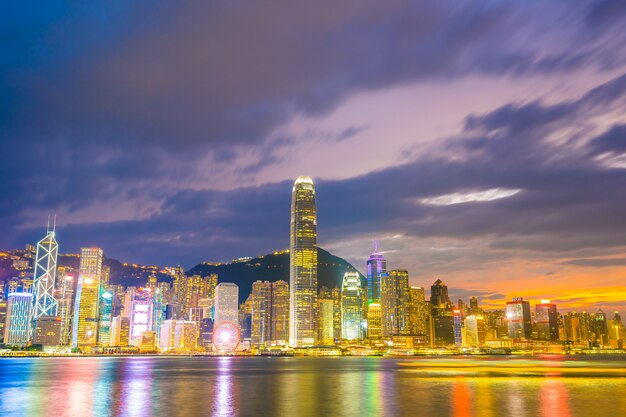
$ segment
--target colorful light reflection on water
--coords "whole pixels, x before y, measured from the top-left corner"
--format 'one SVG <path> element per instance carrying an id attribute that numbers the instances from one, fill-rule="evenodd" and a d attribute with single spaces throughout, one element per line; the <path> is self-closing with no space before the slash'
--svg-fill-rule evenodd
<path id="1" fill-rule="evenodd" d="M 538 359 L 479 360 L 475 359 L 402 359 L 357 357 L 317 358 L 270 358 L 108 357 L 79 358 L 0 358 L 0 415 L 15 416 L 234 416 L 279 415 L 302 416 L 363 416 L 378 415 L 401 416 L 451 416 L 460 417 L 523 416 L 567 417 L 599 415 L 600 410 L 610 411 L 611 415 L 626 415 L 626 359 L 578 361 L 574 364 Z M 577 370 L 574 374 L 554 371 L 555 367 Z M 502 371 L 519 370 L 512 376 Z"/>

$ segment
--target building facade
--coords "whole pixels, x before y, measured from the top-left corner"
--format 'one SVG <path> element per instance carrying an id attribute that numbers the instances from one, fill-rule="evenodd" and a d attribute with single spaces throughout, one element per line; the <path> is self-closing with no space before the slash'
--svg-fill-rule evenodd
<path id="1" fill-rule="evenodd" d="M 291 208 L 290 237 L 290 317 L 289 344 L 294 347 L 298 347 L 316 344 L 318 327 L 316 320 L 317 294 L 317 222 L 314 184 L 310 177 L 298 177 L 293 186 Z"/>

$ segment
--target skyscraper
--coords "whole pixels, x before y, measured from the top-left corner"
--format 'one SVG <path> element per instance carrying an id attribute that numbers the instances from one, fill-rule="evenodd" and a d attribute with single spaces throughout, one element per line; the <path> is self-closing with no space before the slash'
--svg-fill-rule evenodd
<path id="1" fill-rule="evenodd" d="M 269 345 L 271 340 L 272 302 L 272 284 L 268 281 L 255 281 L 252 285 L 252 308 L 251 345 L 258 346 Z"/>
<path id="2" fill-rule="evenodd" d="M 112 315 L 113 293 L 106 291 L 100 295 L 99 317 L 98 330 L 98 346 L 110 346 L 111 338 L 111 323 Z"/>
<path id="3" fill-rule="evenodd" d="M 535 318 L 537 325 L 537 338 L 542 340 L 559 341 L 558 323 L 558 315 L 556 305 L 548 300 L 541 300 L 541 303 L 536 305 Z"/>
<path id="4" fill-rule="evenodd" d="M 55 239 L 55 230 L 48 225 L 47 234 L 37 245 L 34 269 L 33 306 L 31 317 L 33 325 L 32 330 L 36 329 L 37 321 L 40 317 L 57 316 L 57 301 L 53 296 L 57 271 L 57 265 L 58 245 Z"/>
<path id="5" fill-rule="evenodd" d="M 393 270 L 381 275 L 381 288 L 380 301 L 382 313 L 382 333 L 383 337 L 403 335 L 407 335 L 409 332 L 407 308 L 409 297 L 409 283 L 408 285 L 409 278 L 408 271 L 404 270 Z"/>
<path id="6" fill-rule="evenodd" d="M 387 272 L 386 267 L 386 260 L 380 252 L 378 252 L 378 248 L 376 244 L 373 252 L 368 260 L 366 265 L 367 273 L 367 293 L 369 303 L 378 303 L 380 300 L 380 285 L 381 275 Z"/>
<path id="7" fill-rule="evenodd" d="M 4 343 L 7 345 L 26 346 L 28 342 L 30 330 L 30 316 L 33 294 L 26 292 L 14 292 L 8 294 L 6 319 L 4 331 Z"/>
<path id="8" fill-rule="evenodd" d="M 100 283 L 102 271 L 103 253 L 102 249 L 98 248 L 81 248 L 80 270 L 75 302 L 72 338 L 72 347 L 90 347 L 96 345 L 98 328 L 99 316 Z"/>
<path id="9" fill-rule="evenodd" d="M 532 327 L 530 311 L 530 305 L 528 301 L 524 301 L 523 298 L 515 298 L 506 304 L 506 315 L 508 323 L 508 334 L 511 339 L 531 339 Z"/>
<path id="10" fill-rule="evenodd" d="M 318 301 L 318 315 L 319 337 L 320 344 L 325 345 L 330 345 L 334 343 L 334 301 L 331 299 L 320 299 Z"/>
<path id="11" fill-rule="evenodd" d="M 133 292 L 130 311 L 130 345 L 134 346 L 138 346 L 142 333 L 148 331 L 152 331 L 153 327 L 152 318 L 153 320 L 153 295 L 149 288 L 139 288 Z"/>
<path id="12" fill-rule="evenodd" d="M 466 346 L 480 346 L 485 343 L 486 335 L 486 330 L 485 321 L 482 316 L 471 315 L 466 317 L 464 321 L 466 332 Z"/>
<path id="13" fill-rule="evenodd" d="M 461 308 L 453 308 L 453 315 L 454 337 L 454 342 L 456 346 L 462 346 L 462 332 L 463 316 Z"/>
<path id="14" fill-rule="evenodd" d="M 317 336 L 316 310 L 317 298 L 317 249 L 316 245 L 317 231 L 315 192 L 313 181 L 308 177 L 297 177 L 292 192 L 290 238 L 290 320 L 289 341 L 291 346 L 296 347 L 316 344 Z"/>
<path id="15" fill-rule="evenodd" d="M 271 323 L 272 328 L 271 335 L 273 345 L 285 345 L 288 343 L 289 333 L 289 284 L 282 280 L 280 280 L 272 283 L 272 299 L 271 314 L 272 318 Z"/>
<path id="16" fill-rule="evenodd" d="M 437 279 L 431 287 L 431 295 L 430 302 L 433 307 L 437 307 L 446 306 L 450 305 L 451 303 L 450 299 L 448 295 L 448 288 L 442 280 Z"/>
<path id="17" fill-rule="evenodd" d="M 344 274 L 342 285 L 342 338 L 348 340 L 363 339 L 363 290 L 361 286 L 361 281 L 359 273 L 350 271 Z"/>
<path id="18" fill-rule="evenodd" d="M 424 288 L 411 286 L 409 287 L 408 302 L 406 306 L 408 318 L 408 323 L 411 336 L 412 335 L 420 335 L 427 336 L 429 333 L 429 319 L 428 306 L 426 302 Z"/>
<path id="19" fill-rule="evenodd" d="M 69 345 L 71 334 L 72 308 L 72 304 L 74 292 L 74 279 L 72 275 L 67 274 L 64 267 L 58 267 L 58 279 L 56 284 L 57 290 L 57 296 L 58 306 L 57 313 L 61 320 L 60 340 L 62 345 Z"/>
<path id="20" fill-rule="evenodd" d="M 222 282 L 217 285 L 215 291 L 215 312 L 214 319 L 215 327 L 224 322 L 230 322 L 238 327 L 239 319 L 238 287 L 235 283 Z"/>

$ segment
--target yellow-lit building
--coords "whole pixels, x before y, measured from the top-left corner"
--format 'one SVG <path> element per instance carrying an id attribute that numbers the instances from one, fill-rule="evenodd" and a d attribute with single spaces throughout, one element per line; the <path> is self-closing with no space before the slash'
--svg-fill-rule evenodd
<path id="1" fill-rule="evenodd" d="M 99 248 L 82 248 L 81 251 L 79 279 L 76 295 L 72 336 L 72 347 L 91 347 L 96 345 L 98 332 L 98 321 L 100 289 L 102 274 L 103 251 Z"/>
<path id="2" fill-rule="evenodd" d="M 317 222 L 314 184 L 310 177 L 297 177 L 293 187 L 291 209 L 290 244 L 290 317 L 289 344 L 293 347 L 316 345 L 318 328 L 316 321 L 317 293 L 317 248 L 316 244 L 317 232 Z"/>
<path id="3" fill-rule="evenodd" d="M 320 344 L 325 345 L 330 345 L 334 344 L 334 301 L 331 299 L 318 299 L 318 315 L 319 337 Z"/>
<path id="4" fill-rule="evenodd" d="M 371 303 L 368 305 L 367 320 L 367 334 L 368 338 L 373 339 L 380 338 L 382 335 L 382 311 L 380 303 Z"/>

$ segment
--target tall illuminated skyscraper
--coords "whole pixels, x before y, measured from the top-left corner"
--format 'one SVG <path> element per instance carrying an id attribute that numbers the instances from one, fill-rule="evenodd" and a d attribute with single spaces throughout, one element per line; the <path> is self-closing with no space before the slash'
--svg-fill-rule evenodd
<path id="1" fill-rule="evenodd" d="M 373 252 L 367 262 L 366 269 L 367 267 L 367 280 L 368 302 L 378 303 L 380 300 L 380 285 L 381 275 L 387 272 L 386 267 L 386 260 L 380 252 L 378 252 L 378 248 L 376 244 Z"/>
<path id="2" fill-rule="evenodd" d="M 55 239 L 55 234 L 54 225 L 51 230 L 48 223 L 47 235 L 37 244 L 34 272 L 33 301 L 33 307 L 31 316 L 32 324 L 32 330 L 36 329 L 37 321 L 40 317 L 57 316 L 57 302 L 53 294 L 55 285 L 57 270 L 57 265 L 58 245 Z"/>
<path id="3" fill-rule="evenodd" d="M 298 347 L 316 344 L 317 334 L 316 309 L 317 299 L 317 248 L 316 244 L 317 232 L 317 226 L 314 184 L 310 177 L 301 176 L 297 178 L 292 190 L 290 240 L 290 318 L 289 341 L 291 346 Z"/>
<path id="4" fill-rule="evenodd" d="M 506 303 L 506 314 L 508 325 L 508 334 L 511 339 L 530 339 L 532 334 L 532 327 L 530 309 L 530 305 L 528 301 L 525 301 L 521 298 L 515 298 L 511 301 Z"/>
<path id="5" fill-rule="evenodd" d="M 271 338 L 271 315 L 272 311 L 271 307 L 272 301 L 272 284 L 268 281 L 255 281 L 252 285 L 252 310 L 251 343 L 255 346 L 260 346 L 269 345 Z"/>
<path id="6" fill-rule="evenodd" d="M 105 290 L 100 297 L 99 315 L 98 334 L 98 346 L 110 346 L 111 338 L 111 323 L 112 315 L 113 293 Z"/>
<path id="7" fill-rule="evenodd" d="M 363 339 L 363 290 L 361 286 L 361 280 L 358 272 L 345 272 L 342 284 L 342 338 L 348 340 Z"/>
<path id="8" fill-rule="evenodd" d="M 72 307 L 72 304 L 74 292 L 74 277 L 66 273 L 66 269 L 63 267 L 58 267 L 58 279 L 56 285 L 56 290 L 58 305 L 58 315 L 61 319 L 61 333 L 60 338 L 62 346 L 69 344 L 71 335 Z"/>
<path id="9" fill-rule="evenodd" d="M 272 318 L 271 322 L 272 330 L 271 332 L 273 345 L 285 345 L 288 343 L 289 333 L 289 284 L 282 280 L 272 283 L 272 312 L 271 314 Z"/>
<path id="10" fill-rule="evenodd" d="M 393 270 L 381 275 L 381 296 L 382 324 L 382 334 L 384 337 L 401 335 L 406 335 L 410 332 L 407 313 L 409 297 L 409 278 L 408 271 L 404 270 Z"/>
<path id="11" fill-rule="evenodd" d="M 81 250 L 79 278 L 76 295 L 74 311 L 74 315 L 72 337 L 72 347 L 90 347 L 96 345 L 97 339 L 99 316 L 98 312 L 99 308 L 100 286 L 102 272 L 103 252 L 101 248 L 82 248 Z"/>
<path id="12" fill-rule="evenodd" d="M 535 310 L 535 318 L 537 325 L 537 338 L 541 340 L 559 341 L 558 316 L 556 304 L 550 302 L 550 300 L 541 300 L 541 303 L 537 304 Z"/>
<path id="13" fill-rule="evenodd" d="M 153 307 L 153 295 L 149 288 L 139 288 L 133 292 L 130 310 L 130 339 L 129 344 L 133 346 L 138 346 L 142 333 L 148 331 L 152 331 Z"/>

